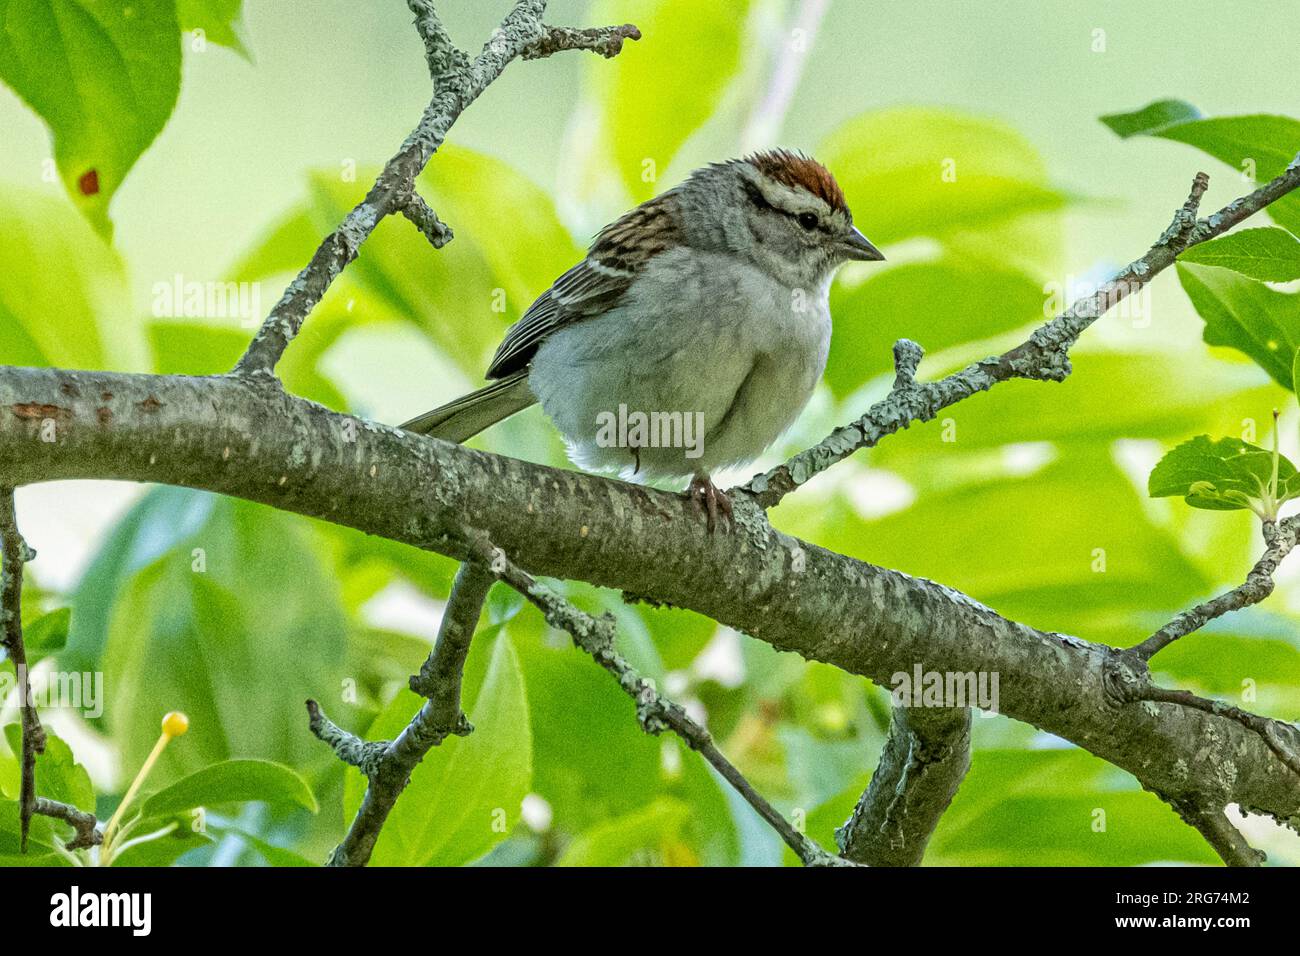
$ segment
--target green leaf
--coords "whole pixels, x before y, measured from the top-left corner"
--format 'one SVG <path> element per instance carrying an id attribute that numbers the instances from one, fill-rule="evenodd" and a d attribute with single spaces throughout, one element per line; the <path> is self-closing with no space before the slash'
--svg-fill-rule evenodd
<path id="1" fill-rule="evenodd" d="M 52 852 L 42 853 L 33 852 L 30 848 L 32 844 L 29 841 L 29 850 L 27 854 L 16 854 L 0 853 L 0 867 L 21 867 L 25 868 L 36 867 L 64 867 L 73 865 L 64 857 L 57 853 Z"/>
<path id="2" fill-rule="evenodd" d="M 38 796 L 67 803 L 88 812 L 95 812 L 95 794 L 87 770 L 76 761 L 68 744 L 47 730 L 46 750 L 38 759 L 36 783 Z M 37 857 L 41 848 L 50 849 L 58 841 L 70 838 L 74 831 L 70 825 L 49 817 L 39 815 L 32 818 L 29 834 L 29 855 Z M 21 845 L 19 812 L 15 792 L 14 799 L 0 801 L 0 856 L 17 855 Z M 21 728 L 17 723 L 4 726 L 5 741 L 13 754 L 21 754 Z"/>
<path id="3" fill-rule="evenodd" d="M 40 815 L 34 816 L 30 822 L 27 854 L 21 854 L 21 827 L 19 807 L 16 800 L 0 802 L 0 865 L 24 865 L 29 858 L 40 859 L 43 851 L 51 851 L 60 835 L 54 831 L 57 823 L 65 836 L 72 836 L 72 828 L 51 818 Z"/>
<path id="4" fill-rule="evenodd" d="M 450 736 L 430 751 L 412 774 L 410 783 L 390 815 L 375 848 L 372 863 L 385 866 L 465 865 L 483 855 L 504 839 L 519 820 L 521 800 L 530 790 L 532 775 L 532 739 L 523 676 L 509 635 L 499 627 L 477 633 L 466 669 L 464 707 L 476 729 L 467 737 Z M 425 700 L 403 688 L 375 720 L 366 735 L 370 740 L 391 739 L 400 734 Z M 344 804 L 348 820 L 359 808 L 365 787 L 363 777 L 350 771 L 345 784 Z"/>
<path id="5" fill-rule="evenodd" d="M 1101 614 L 1118 622 L 1112 625 L 1120 637 L 1142 627 L 1141 616 L 1202 597 L 1212 583 L 1182 551 L 1169 531 L 1154 525 L 1131 481 L 1112 463 L 1108 448 L 1078 449 L 1032 474 L 952 487 L 926 495 L 918 504 L 874 521 L 865 520 L 841 497 L 804 503 L 787 501 L 774 515 L 774 524 L 781 530 L 818 542 L 821 546 L 955 587 L 1007 616 L 1040 627 L 1097 638 Z M 997 542 L 998 560 L 987 560 L 975 542 Z M 952 542 L 950 547 L 917 547 L 917 542 Z"/>
<path id="6" fill-rule="evenodd" d="M 264 760 L 234 759 L 211 765 L 184 778 L 148 798 L 143 804 L 142 813 L 146 818 L 175 815 L 199 807 L 209 807 L 230 803 L 257 801 L 281 805 L 298 805 L 314 813 L 319 809 L 308 783 L 292 769 L 283 765 Z"/>
<path id="7" fill-rule="evenodd" d="M 692 0 L 654 0 L 637 5 L 635 23 L 652 42 L 628 43 L 620 56 L 590 71 L 591 80 L 597 85 L 604 129 L 612 147 L 615 164 L 629 192 L 638 203 L 657 193 L 656 178 L 663 173 L 688 137 L 712 116 L 740 64 L 743 32 L 749 5 L 748 0 L 724 4 L 701 4 Z M 627 18 L 627 11 L 619 5 L 606 2 L 589 13 L 599 21 L 617 23 Z M 645 176 L 647 162 L 651 163 L 650 176 Z"/>
<path id="8" fill-rule="evenodd" d="M 1042 383 L 1009 381 L 945 410 L 937 421 L 913 424 L 906 433 L 873 449 L 872 463 L 900 471 L 907 479 L 927 484 L 970 475 L 973 456 L 1018 443 L 1049 442 L 1074 448 L 1103 446 L 1122 439 L 1154 439 L 1170 444 L 1204 431 L 1229 431 L 1240 428 L 1244 418 L 1266 419 L 1282 395 L 1253 365 L 1223 363 L 1198 347 L 1179 352 L 1100 349 L 1085 342 L 1070 354 L 1076 373 L 1050 388 L 1033 387 Z M 1117 396 L 1142 395 L 1142 401 L 1120 401 Z"/>
<path id="9" fill-rule="evenodd" d="M 70 804 L 88 812 L 95 812 L 95 793 L 88 773 L 84 767 L 76 761 L 68 744 L 60 738 L 47 732 L 47 742 L 46 749 L 39 759 L 37 779 L 37 795 Z M 17 723 L 5 726 L 6 741 L 13 753 L 21 753 L 21 729 Z"/>
<path id="10" fill-rule="evenodd" d="M 129 327 L 130 309 L 123 266 L 117 255 L 65 202 L 8 185 L 0 193 L 0 364 L 86 368 L 104 368 L 108 363 L 100 328 L 119 330 Z"/>
<path id="11" fill-rule="evenodd" d="M 131 563 L 149 555 L 149 563 L 134 573 L 118 566 L 118 585 L 108 593 L 107 638 L 92 657 L 89 646 L 75 647 L 87 670 L 110 670 L 114 701 L 105 718 L 128 767 L 140 765 L 158 734 L 158 721 L 167 710 L 183 710 L 192 719 L 189 733 L 166 750 L 153 779 L 159 785 L 231 757 L 260 757 L 300 768 L 328 767 L 333 757 L 302 731 L 301 700 L 341 688 L 346 657 L 346 625 L 336 585 L 318 557 L 306 521 L 259 506 L 215 496 L 193 495 L 194 512 L 178 511 L 182 527 L 151 526 L 166 512 L 147 511 L 141 524 L 128 518 L 122 560 Z M 332 710 L 345 720 L 349 708 L 339 702 Z M 73 652 L 81 605 L 73 614 Z M 112 564 L 104 566 L 104 580 L 112 573 Z"/>
<path id="12" fill-rule="evenodd" d="M 180 83 L 181 54 L 174 0 L 47 0 L 0 0 L 0 77 L 48 124 L 54 143 L 54 153 L 62 179 L 75 204 L 102 235 L 112 234 L 107 207 L 133 165 L 162 129 L 176 104 Z"/>
<path id="13" fill-rule="evenodd" d="M 154 359 L 155 371 L 161 374 L 205 375 L 221 374 L 230 370 L 247 346 L 253 331 L 198 323 L 192 321 L 155 319 L 148 324 L 146 332 Z M 320 326 L 314 326 L 302 336 L 302 348 L 288 351 L 278 369 L 287 389 L 296 394 L 338 410 L 346 410 L 349 403 L 328 378 L 319 371 L 317 363 L 322 352 L 337 339 L 345 327 L 344 323 L 325 319 Z"/>
<path id="14" fill-rule="evenodd" d="M 65 646 L 70 628 L 71 609 L 64 607 L 41 616 L 29 625 L 24 625 L 24 642 L 30 663 L 59 650 Z"/>
<path id="15" fill-rule="evenodd" d="M 1284 116 L 1262 114 L 1203 119 L 1193 106 L 1177 101 L 1160 101 L 1131 114 L 1115 114 L 1101 118 L 1103 122 L 1122 136 L 1150 135 L 1185 143 L 1196 147 L 1241 172 L 1250 173 L 1256 181 L 1263 183 L 1281 174 L 1300 152 L 1300 121 Z M 1273 220 L 1294 233 L 1300 233 L 1300 199 L 1293 192 L 1271 204 L 1267 211 Z"/>
<path id="16" fill-rule="evenodd" d="M 244 828 L 229 826 L 214 827 L 222 834 L 233 834 L 246 841 L 270 866 L 284 868 L 306 868 L 320 866 L 317 862 L 313 861 L 294 851 L 273 844 Z"/>
<path id="17" fill-rule="evenodd" d="M 1152 670 L 1167 676 L 1179 686 L 1193 684 L 1207 693 L 1235 698 L 1250 709 L 1287 719 L 1294 715 L 1279 715 L 1273 704 L 1273 697 L 1285 696 L 1300 704 L 1300 647 L 1295 643 L 1295 620 L 1253 608 L 1249 613 L 1227 619 L 1231 631 L 1223 625 L 1200 632 L 1203 639 L 1177 642 L 1164 650 L 1152 663 Z M 1257 698 L 1245 699 L 1241 696 L 1248 686 L 1256 692 Z"/>
<path id="18" fill-rule="evenodd" d="M 0 796 L 13 800 L 17 799 L 20 787 L 20 770 L 19 761 L 16 756 L 11 753 L 0 753 Z M 4 675 L 11 679 L 12 665 L 6 662 L 8 672 Z"/>
<path id="19" fill-rule="evenodd" d="M 1300 278 L 1300 240 L 1282 228 L 1263 227 L 1241 230 L 1192 247 L 1178 257 L 1180 261 L 1230 269 L 1253 279 L 1275 282 L 1284 282 Z"/>
<path id="20" fill-rule="evenodd" d="M 615 681 L 565 638 L 555 639 L 538 613 L 529 607 L 507 625 L 523 664 L 532 731 L 534 762 L 534 790 L 550 803 L 556 828 L 580 833 L 604 819 L 628 813 L 645 804 L 648 795 L 664 787 L 660 743 L 642 732 L 636 721 L 633 705 Z"/>
<path id="21" fill-rule="evenodd" d="M 818 149 L 819 158 L 835 173 L 864 231 L 878 246 L 920 236 L 938 238 L 950 251 L 1006 264 L 1034 275 L 1053 272 L 1059 252 L 1060 232 L 1058 219 L 1035 214 L 1059 212 L 1071 198 L 1048 184 L 1044 163 L 1024 137 L 1006 124 L 965 114 L 930 108 L 894 108 L 863 114 L 839 127 Z"/>
<path id="22" fill-rule="evenodd" d="M 207 40 L 234 50 L 247 60 L 252 60 L 246 45 L 245 29 L 242 19 L 242 0 L 176 0 L 177 14 L 181 28 L 186 31 L 202 30 Z"/>
<path id="23" fill-rule="evenodd" d="M 1232 347 L 1252 359 L 1281 385 L 1289 390 L 1293 388 L 1293 360 L 1300 343 L 1300 294 L 1283 293 L 1229 270 L 1180 264 L 1176 267 L 1180 282 L 1205 324 L 1203 339 L 1208 345 Z"/>
<path id="24" fill-rule="evenodd" d="M 1155 796 L 1137 790 L 1133 780 L 1087 752 L 1073 748 L 1046 750 L 983 749 L 976 753 L 969 773 L 936 830 L 926 854 L 925 864 L 938 866 L 1075 865 L 1137 865 L 1171 861 L 1210 863 L 1217 859 L 1201 837 Z M 847 819 L 868 780 L 866 775 L 837 796 L 808 814 L 808 836 L 834 847 L 833 830 Z"/>
<path id="25" fill-rule="evenodd" d="M 1292 390 L 1300 397 L 1300 349 L 1297 349 L 1292 367 Z"/>
<path id="26" fill-rule="evenodd" d="M 825 379 L 838 399 L 846 397 L 863 384 L 893 368 L 891 344 L 901 337 L 920 337 L 926 350 L 932 353 L 962 343 L 976 341 L 1043 319 L 1045 296 L 1041 283 L 1021 272 L 982 262 L 966 262 L 952 256 L 937 261 L 906 263 L 873 275 L 855 288 L 837 282 L 832 288 L 831 309 L 835 321 Z M 924 328 L 918 326 L 918 316 L 925 316 Z"/>
<path id="27" fill-rule="evenodd" d="M 211 845 L 216 840 L 211 832 L 198 832 L 179 821 L 172 821 L 165 825 L 173 827 L 167 832 L 158 834 L 152 838 L 133 844 L 114 854 L 112 867 L 168 867 L 174 865 L 179 857 L 192 850 Z M 149 830 L 132 834 L 132 839 L 151 835 Z"/>
<path id="28" fill-rule="evenodd" d="M 996 808 L 964 827 L 959 837 L 936 833 L 932 858 L 934 865 L 961 866 L 1138 866 L 1170 861 L 1183 861 L 1205 865 L 1218 864 L 1218 857 L 1198 833 L 1180 820 L 1155 794 L 1141 792 L 1016 797 L 1005 800 Z"/>
<path id="29" fill-rule="evenodd" d="M 1190 506 L 1210 510 L 1238 510 L 1252 507 L 1250 502 L 1261 502 L 1268 493 L 1273 471 L 1273 452 L 1234 438 L 1212 439 L 1204 434 L 1183 443 L 1165 454 L 1149 475 L 1148 488 L 1151 497 L 1183 496 Z M 1293 464 L 1284 456 L 1278 456 L 1278 504 L 1300 495 L 1300 479 Z"/>
<path id="30" fill-rule="evenodd" d="M 367 255 L 357 260 L 343 277 L 352 285 L 336 283 L 304 331 L 306 335 L 325 337 L 301 343 L 320 355 L 345 330 L 370 322 L 406 321 L 423 330 L 470 382 L 478 382 L 504 331 L 556 277 L 582 258 L 582 253 L 561 224 L 549 195 L 503 162 L 473 151 L 442 147 L 416 183 L 419 191 L 455 231 L 456 239 L 436 252 L 410 223 L 397 217 L 383 221 L 367 244 Z M 375 171 L 358 170 L 355 183 L 342 182 L 334 170 L 311 176 L 309 203 L 280 222 L 234 267 L 234 281 L 262 280 L 309 260 L 324 235 L 361 199 Z M 430 403 L 455 396 L 430 394 Z"/>
<path id="31" fill-rule="evenodd" d="M 179 320 L 155 320 L 150 322 L 146 330 L 154 361 L 154 371 L 160 374 L 211 375 L 229 372 L 247 346 L 251 333 L 237 329 Z"/>
<path id="32" fill-rule="evenodd" d="M 198 532 L 210 518 L 218 497 L 203 492 L 163 486 L 150 489 L 103 539 L 99 550 L 85 571 L 72 596 L 73 613 L 67 646 L 59 656 L 61 666 L 68 670 L 91 671 L 99 669 L 113 607 L 131 576 Z"/>
<path id="33" fill-rule="evenodd" d="M 666 845 L 676 842 L 690 817 L 690 807 L 677 800 L 661 797 L 642 809 L 598 824 L 571 842 L 555 865 L 563 867 L 604 867 L 623 866 L 636 863 L 655 864 L 662 862 Z"/>
<path id="34" fill-rule="evenodd" d="M 1202 118 L 1203 114 L 1194 106 L 1184 101 L 1172 99 L 1166 99 L 1153 102 L 1135 112 L 1104 115 L 1099 119 L 1121 138 L 1128 138 L 1138 134 L 1153 135 L 1170 126 Z"/>

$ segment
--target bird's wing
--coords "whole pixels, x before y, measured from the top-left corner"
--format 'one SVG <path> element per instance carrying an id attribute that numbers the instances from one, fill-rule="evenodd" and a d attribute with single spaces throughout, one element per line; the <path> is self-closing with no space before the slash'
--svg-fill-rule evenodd
<path id="1" fill-rule="evenodd" d="M 538 298 L 509 330 L 494 356 L 487 373 L 489 379 L 501 378 L 527 366 L 544 340 L 556 330 L 573 323 L 600 315 L 615 307 L 651 259 L 680 242 L 680 230 L 669 194 L 665 193 L 640 205 L 603 229 L 593 243 L 585 259 L 566 272 Z"/>

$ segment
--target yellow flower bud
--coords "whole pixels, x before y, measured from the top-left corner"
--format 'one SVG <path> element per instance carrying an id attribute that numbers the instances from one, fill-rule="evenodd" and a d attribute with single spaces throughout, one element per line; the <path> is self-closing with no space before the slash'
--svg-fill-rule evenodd
<path id="1" fill-rule="evenodd" d="M 187 732 L 189 725 L 189 719 L 183 712 L 173 711 L 165 715 L 162 721 L 162 733 L 169 737 L 179 737 Z"/>

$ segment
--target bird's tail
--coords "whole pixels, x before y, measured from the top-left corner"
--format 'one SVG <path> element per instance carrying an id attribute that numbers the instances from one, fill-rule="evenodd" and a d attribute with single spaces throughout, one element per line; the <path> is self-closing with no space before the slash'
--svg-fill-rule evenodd
<path id="1" fill-rule="evenodd" d="M 429 435 L 460 444 L 492 425 L 535 403 L 536 399 L 529 388 L 526 368 L 473 392 L 410 420 L 399 427 L 412 432 Z"/>

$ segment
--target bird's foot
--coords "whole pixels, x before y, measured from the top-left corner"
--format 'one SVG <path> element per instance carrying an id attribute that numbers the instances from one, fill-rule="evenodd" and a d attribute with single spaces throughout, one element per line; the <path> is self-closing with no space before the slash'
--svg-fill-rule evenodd
<path id="1" fill-rule="evenodd" d="M 696 475 L 692 480 L 686 492 L 687 497 L 705 514 L 708 534 L 714 534 L 718 517 L 721 513 L 730 525 L 732 521 L 733 511 L 729 497 L 711 481 L 708 475 Z"/>

